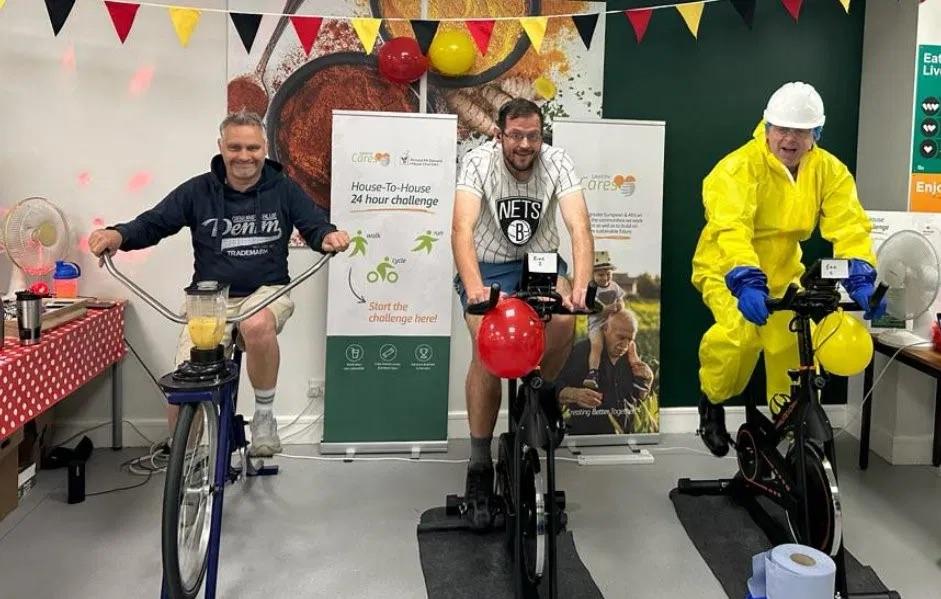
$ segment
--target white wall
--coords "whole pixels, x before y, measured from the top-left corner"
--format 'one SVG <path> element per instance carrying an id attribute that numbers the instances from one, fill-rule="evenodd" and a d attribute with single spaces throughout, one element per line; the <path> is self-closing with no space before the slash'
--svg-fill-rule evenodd
<path id="1" fill-rule="evenodd" d="M 186 49 L 180 47 L 165 10 L 141 6 L 126 44 L 121 46 L 102 2 L 78 2 L 60 35 L 54 38 L 43 1 L 10 1 L 0 12 L 0 108 L 4 115 L 5 144 L 0 148 L 0 205 L 7 207 L 32 194 L 47 197 L 61 208 L 70 222 L 75 243 L 71 258 L 82 265 L 81 293 L 126 298 L 130 295 L 78 247 L 80 238 L 89 235 L 96 217 L 110 223 L 127 220 L 159 201 L 167 192 L 187 178 L 204 171 L 216 150 L 217 126 L 226 108 L 226 38 L 231 25 L 223 13 L 204 13 Z M 325 273 L 293 292 L 297 310 L 281 337 L 282 361 L 276 408 L 282 422 L 291 422 L 310 402 L 307 392 L 310 379 L 322 383 L 324 377 Z M 142 256 L 120 257 L 118 266 L 169 306 L 177 308 L 192 272 L 192 254 L 186 230 Z M 133 297 L 127 312 L 126 337 L 157 376 L 172 369 L 178 328 Z M 121 366 L 124 380 L 124 415 L 154 440 L 165 434 L 163 397 L 131 354 Z M 110 419 L 110 381 L 104 374 L 58 406 L 59 437 Z M 458 433 L 463 430 L 463 379 L 470 356 L 468 337 L 456 301 L 450 401 Z M 127 90 L 131 79 L 141 67 L 153 67 L 153 79 L 147 92 L 135 96 Z M 139 192 L 127 191 L 127 181 L 138 171 L 150 172 L 153 180 Z M 303 249 L 291 253 L 291 273 L 298 273 L 316 257 Z M 253 10 L 280 12 L 283 0 L 250 3 Z M 203 8 L 225 8 L 225 0 L 188 0 L 187 5 Z M 317 399 L 299 423 L 310 423 L 323 407 Z M 314 425 L 294 441 L 319 440 L 320 428 Z M 143 444 L 139 437 L 125 426 L 125 444 Z M 99 445 L 108 441 L 107 426 L 92 437 Z M 4 257 L 0 273 L 5 288 L 10 269 Z M 74 69 L 63 65 L 63 56 L 74 50 Z M 251 399 L 247 377 L 243 377 L 242 398 Z M 77 178 L 82 171 L 90 174 L 90 183 L 81 186 Z M 250 400 L 242 404 L 250 414 Z"/>

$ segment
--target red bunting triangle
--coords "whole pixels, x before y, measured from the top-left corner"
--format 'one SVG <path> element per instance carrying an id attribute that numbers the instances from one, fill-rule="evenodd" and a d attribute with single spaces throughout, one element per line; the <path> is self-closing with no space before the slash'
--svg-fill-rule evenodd
<path id="1" fill-rule="evenodd" d="M 115 1 L 111 0 L 104 1 L 116 32 L 123 45 L 133 25 L 140 4 Z"/>
<path id="2" fill-rule="evenodd" d="M 802 7 L 803 0 L 781 0 L 784 6 L 794 19 L 796 21 L 798 21 L 800 12 Z"/>
<path id="3" fill-rule="evenodd" d="M 488 50 L 489 44 L 495 23 L 495 20 L 471 20 L 465 21 L 465 25 L 471 34 L 482 55 L 486 55 Z"/>
<path id="4" fill-rule="evenodd" d="M 638 9 L 634 10 L 627 10 L 624 13 L 630 22 L 634 30 L 638 43 L 641 43 L 644 36 L 653 13 L 653 9 Z"/>
<path id="5" fill-rule="evenodd" d="M 302 45 L 307 55 L 309 55 L 318 35 L 323 19 L 322 17 L 310 16 L 299 16 L 295 15 L 290 17 L 298 38 Z"/>

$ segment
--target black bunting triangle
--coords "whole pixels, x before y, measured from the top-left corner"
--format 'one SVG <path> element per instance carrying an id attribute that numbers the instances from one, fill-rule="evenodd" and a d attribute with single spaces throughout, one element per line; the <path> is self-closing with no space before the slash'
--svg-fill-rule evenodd
<path id="1" fill-rule="evenodd" d="M 411 20 L 413 31 L 422 53 L 427 54 L 439 26 L 439 21 L 429 20 Z"/>
<path id="2" fill-rule="evenodd" d="M 750 29 L 753 27 L 756 4 L 756 0 L 731 0 L 732 3 L 735 9 L 740 15 L 745 23 Z"/>
<path id="3" fill-rule="evenodd" d="M 76 0 L 45 0 L 47 10 L 54 33 L 57 36 L 67 20 Z"/>
<path id="4" fill-rule="evenodd" d="M 242 13 L 234 13 L 229 13 L 232 21 L 238 33 L 246 51 L 250 53 L 262 18 L 262 14 Z"/>
<path id="5" fill-rule="evenodd" d="M 598 21 L 599 13 L 589 13 L 591 14 L 573 15 L 572 20 L 586 48 L 590 49 L 592 38 Z"/>

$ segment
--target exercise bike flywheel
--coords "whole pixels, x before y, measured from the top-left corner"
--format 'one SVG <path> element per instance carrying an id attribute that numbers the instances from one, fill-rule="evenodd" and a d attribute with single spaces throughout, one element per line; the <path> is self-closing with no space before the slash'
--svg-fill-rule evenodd
<path id="1" fill-rule="evenodd" d="M 804 538 L 803 515 L 803 507 L 801 501 L 797 501 L 794 508 L 785 510 L 787 520 L 791 535 L 796 542 L 815 548 L 831 556 L 836 556 L 841 545 L 842 531 L 842 512 L 838 485 L 832 465 L 820 449 L 814 443 L 808 443 L 805 447 L 805 465 L 807 481 L 807 490 L 810 538 Z M 788 453 L 787 462 L 796 481 L 797 480 L 799 453 L 795 444 Z"/>

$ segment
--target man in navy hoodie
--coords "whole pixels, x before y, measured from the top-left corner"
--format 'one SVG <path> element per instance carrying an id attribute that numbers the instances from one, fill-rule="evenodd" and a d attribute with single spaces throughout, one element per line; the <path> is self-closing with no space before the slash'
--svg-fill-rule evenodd
<path id="1" fill-rule="evenodd" d="M 219 154 L 211 160 L 211 171 L 193 178 L 178 187 L 156 206 L 129 222 L 93 232 L 89 239 L 90 250 L 96 255 L 147 248 L 187 226 L 190 230 L 195 258 L 193 281 L 214 280 L 230 285 L 229 314 L 233 315 L 246 311 L 290 281 L 288 270 L 288 243 L 295 226 L 310 247 L 323 253 L 345 251 L 350 243 L 348 234 L 330 223 L 328 213 L 316 205 L 306 193 L 282 171 L 282 165 L 266 158 L 267 150 L 263 121 L 255 114 L 243 110 L 228 115 L 220 125 Z M 280 359 L 277 335 L 293 312 L 294 305 L 288 296 L 283 296 L 263 310 L 239 324 L 239 331 L 247 356 L 247 372 L 255 393 L 255 412 L 251 424 L 253 456 L 268 457 L 282 450 L 272 409 Z M 193 344 L 184 326 L 177 352 L 177 365 L 187 359 Z M 175 425 L 177 410 L 170 406 L 168 416 L 171 431 Z M 223 343 L 228 344 L 232 336 L 229 329 Z"/>

